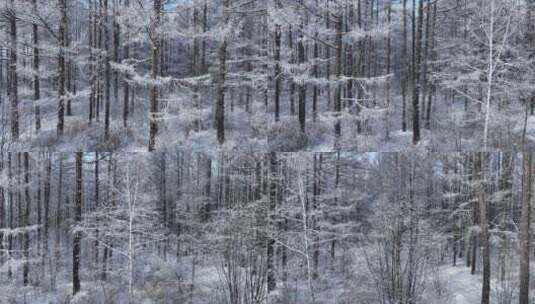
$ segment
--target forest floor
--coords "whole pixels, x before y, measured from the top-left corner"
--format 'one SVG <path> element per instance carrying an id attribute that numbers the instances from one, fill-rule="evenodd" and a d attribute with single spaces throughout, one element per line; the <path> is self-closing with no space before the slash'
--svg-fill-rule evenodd
<path id="1" fill-rule="evenodd" d="M 479 303 L 481 300 L 481 290 L 482 286 L 481 275 L 477 274 L 471 276 L 469 268 L 461 266 L 452 267 L 451 265 L 447 267 L 444 267 L 442 271 L 449 288 L 451 295 L 452 304 L 464 304 Z"/>

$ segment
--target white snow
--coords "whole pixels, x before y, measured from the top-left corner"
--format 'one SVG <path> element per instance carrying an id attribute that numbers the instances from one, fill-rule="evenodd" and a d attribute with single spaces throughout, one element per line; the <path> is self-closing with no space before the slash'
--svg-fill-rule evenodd
<path id="1" fill-rule="evenodd" d="M 481 302 L 481 291 L 482 287 L 481 276 L 480 274 L 471 275 L 469 268 L 462 266 L 450 267 L 452 266 L 442 267 L 441 270 L 449 287 L 452 304 L 475 304 Z"/>

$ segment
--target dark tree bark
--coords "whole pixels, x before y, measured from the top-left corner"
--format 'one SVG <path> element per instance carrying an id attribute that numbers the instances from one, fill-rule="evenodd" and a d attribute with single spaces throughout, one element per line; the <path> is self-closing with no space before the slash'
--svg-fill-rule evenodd
<path id="1" fill-rule="evenodd" d="M 484 174 L 485 167 L 483 164 L 483 158 L 487 156 L 487 155 L 477 151 L 474 165 L 475 169 L 477 188 L 477 198 L 479 209 L 479 219 L 481 231 L 481 238 L 480 236 L 482 253 L 483 271 L 482 297 L 481 304 L 489 304 L 490 298 L 490 255 L 489 232 L 487 213 L 487 206 L 485 188 L 485 172 Z"/>
<path id="2" fill-rule="evenodd" d="M 152 48 L 151 67 L 151 80 L 156 81 L 159 73 L 160 39 L 157 31 L 160 25 L 161 4 L 161 0 L 154 0 L 153 5 L 153 10 L 151 30 L 150 36 Z M 159 109 L 158 102 L 158 90 L 157 86 L 154 82 L 150 87 L 150 107 L 149 124 L 150 128 L 149 133 L 149 144 L 148 151 L 154 151 L 156 147 L 156 138 L 158 131 L 158 125 L 157 118 Z"/>
<path id="3" fill-rule="evenodd" d="M 89 42 L 89 47 L 90 76 L 89 83 L 90 87 L 89 106 L 88 112 L 89 116 L 89 125 L 91 125 L 93 120 L 95 116 L 95 107 L 97 95 L 97 70 L 96 59 L 94 54 L 94 50 L 97 46 L 97 38 L 96 25 L 97 21 L 96 6 L 94 0 L 89 1 L 89 26 L 88 30 Z"/>
<path id="4" fill-rule="evenodd" d="M 83 152 L 76 152 L 75 157 L 76 184 L 75 197 L 75 208 L 74 221 L 77 226 L 81 223 L 82 203 L 82 184 L 83 180 L 82 173 L 82 166 Z M 80 245 L 81 239 L 81 232 L 79 229 L 75 228 L 73 243 L 73 293 L 74 295 L 80 291 L 81 287 L 80 279 L 79 274 L 80 268 L 81 252 L 80 254 L 81 249 Z"/>
<path id="5" fill-rule="evenodd" d="M 317 85 L 313 83 L 312 110 L 312 117 L 314 122 L 316 122 L 318 114 L 318 100 L 320 91 Z M 316 61 L 319 59 L 319 46 L 317 42 L 319 35 L 317 30 L 316 30 L 314 35 L 315 39 L 313 49 L 313 56 Z M 313 77 L 318 78 L 320 77 L 318 63 L 316 62 L 314 63 L 313 72 Z"/>
<path id="6" fill-rule="evenodd" d="M 226 69 L 227 53 L 228 41 L 228 37 L 224 36 L 219 46 L 218 53 L 219 66 L 217 75 L 216 96 L 216 101 L 215 105 L 214 114 L 215 119 L 214 124 L 217 131 L 217 137 L 219 144 L 223 144 L 225 140 L 225 89 Z M 229 22 L 230 18 L 228 10 L 231 4 L 231 0 L 223 0 L 223 24 L 227 24 Z"/>
<path id="7" fill-rule="evenodd" d="M 423 30 L 423 1 L 419 1 L 418 8 L 418 16 L 417 33 L 415 39 L 415 47 L 413 51 L 413 78 L 414 76 L 413 85 L 413 101 L 412 105 L 413 111 L 412 115 L 413 127 L 412 125 L 413 132 L 413 136 L 412 140 L 413 144 L 417 144 L 420 140 L 420 121 L 419 100 L 421 83 L 420 79 L 421 71 L 421 53 Z M 413 22 L 416 20 L 413 14 Z M 413 29 L 414 31 L 415 24 L 413 24 Z"/>
<path id="8" fill-rule="evenodd" d="M 94 189 L 95 205 L 95 209 L 98 210 L 100 203 L 99 195 L 100 190 L 99 189 L 100 185 L 99 170 L 99 165 L 100 159 L 99 152 L 95 152 L 95 156 L 94 177 Z M 99 228 L 99 219 L 97 216 L 96 221 L 97 225 L 96 226 L 97 228 L 95 232 L 96 238 L 96 239 L 93 246 L 94 247 L 95 257 L 95 261 L 98 265 L 99 261 L 99 244 L 98 240 L 99 232 L 98 226 Z"/>
<path id="9" fill-rule="evenodd" d="M 113 61 L 117 63 L 119 62 L 119 56 L 120 40 L 121 32 L 120 27 L 118 21 L 118 16 L 120 9 L 118 6 L 120 1 L 116 0 L 113 0 L 113 23 L 112 21 L 113 27 Z M 114 70 L 113 73 L 113 87 L 114 101 L 116 105 L 119 103 L 119 76 L 118 71 Z"/>
<path id="10" fill-rule="evenodd" d="M 275 229 L 276 227 L 275 219 L 274 214 L 276 206 L 277 195 L 276 190 L 277 162 L 277 156 L 275 152 L 271 152 L 269 156 L 270 160 L 270 193 L 269 212 L 268 216 L 269 220 L 269 225 L 270 229 Z M 267 244 L 267 283 L 268 293 L 276 289 L 275 267 L 274 258 L 274 252 L 275 242 L 273 237 L 268 237 Z"/>
<path id="11" fill-rule="evenodd" d="M 109 24 L 109 13 L 108 0 L 104 0 L 104 19 L 103 23 L 104 33 L 104 46 L 105 50 L 104 61 L 104 71 L 105 101 L 105 139 L 108 140 L 110 131 L 110 100 L 111 80 L 110 53 L 110 49 Z"/>
<path id="12" fill-rule="evenodd" d="M 124 77 L 123 84 L 123 126 L 126 127 L 128 126 L 129 107 L 130 91 L 129 80 L 129 76 L 127 73 Z M 130 55 L 130 47 L 128 41 L 127 41 L 123 49 L 123 58 L 128 59 Z M 128 9 L 130 2 L 129 4 L 129 0 L 125 0 L 124 4 Z M 125 40 L 128 40 L 128 31 L 125 31 Z M 128 19 L 126 22 L 128 26 Z"/>
<path id="13" fill-rule="evenodd" d="M 17 60 L 17 18 L 15 10 L 14 0 L 11 0 L 11 5 L 8 11 L 9 23 L 9 33 L 10 41 L 8 75 L 9 82 L 8 83 L 8 98 L 10 102 L 11 122 L 11 134 L 12 140 L 17 140 L 19 137 L 19 116 L 18 93 L 18 83 Z"/>
<path id="14" fill-rule="evenodd" d="M 27 286 L 29 282 L 29 241 L 30 243 L 29 223 L 31 206 L 30 189 L 29 166 L 29 153 L 25 151 L 23 156 L 24 160 L 24 183 L 26 207 L 25 209 L 23 222 L 24 232 L 23 236 L 24 240 L 24 254 L 23 277 L 23 282 L 24 286 Z"/>
<path id="15" fill-rule="evenodd" d="M 274 96 L 275 116 L 275 121 L 280 121 L 280 104 L 281 82 L 281 62 L 280 64 L 281 58 L 281 26 L 277 24 L 275 30 L 274 36 L 275 36 L 274 56 L 275 64 L 274 72 L 275 88 Z"/>
<path id="16" fill-rule="evenodd" d="M 430 37 L 430 56 L 432 60 L 436 59 L 436 55 L 435 46 L 436 45 L 435 38 L 436 29 L 437 9 L 437 2 L 434 2 L 433 6 L 432 21 Z M 429 84 L 428 83 L 429 88 L 427 105 L 426 110 L 427 111 L 425 119 L 425 127 L 430 130 L 430 124 L 432 111 L 433 97 L 434 93 L 435 95 L 436 88 L 433 80 L 431 80 Z M 425 100 L 425 93 L 423 97 Z M 427 4 L 430 5 L 432 4 Z"/>
<path id="17" fill-rule="evenodd" d="M 408 74 L 407 67 L 408 48 L 407 45 L 407 0 L 403 0 L 403 9 L 402 13 L 403 17 L 402 16 L 403 24 L 403 39 L 402 37 L 403 44 L 402 48 L 401 69 L 401 82 L 402 104 L 402 118 L 401 116 L 402 131 L 405 132 L 407 131 L 406 115 L 407 83 Z"/>
<path id="18" fill-rule="evenodd" d="M 306 127 L 306 83 L 299 83 L 298 85 L 299 91 L 298 116 L 301 133 L 305 135 Z M 299 31 L 298 50 L 298 64 L 305 64 L 305 48 L 303 40 L 304 40 L 303 29 L 304 25 L 304 21 L 301 21 L 301 30 Z"/>
<path id="19" fill-rule="evenodd" d="M 58 111 L 57 134 L 58 136 L 62 136 L 64 132 L 65 101 L 66 99 L 66 72 L 65 53 L 65 49 L 67 46 L 67 33 L 68 29 L 67 22 L 67 0 L 59 0 L 60 12 L 61 16 L 59 34 L 59 43 L 60 47 L 58 59 L 59 73 L 58 98 L 59 98 Z"/>
<path id="20" fill-rule="evenodd" d="M 343 45 L 343 18 L 341 13 L 340 15 L 335 17 L 336 27 L 336 80 L 339 81 L 342 76 L 342 67 Z M 335 123 L 335 149 L 340 149 L 341 125 L 341 119 L 342 93 L 342 85 L 337 82 L 336 87 L 334 105 L 334 111 L 337 116 Z"/>
<path id="21" fill-rule="evenodd" d="M 530 234 L 531 209 L 532 191 L 532 154 L 526 151 L 523 155 L 522 195 L 521 219 L 520 224 L 520 243 L 519 284 L 519 304 L 529 304 L 530 274 L 530 245 L 531 241 Z"/>
<path id="22" fill-rule="evenodd" d="M 56 283 L 56 278 L 59 271 L 60 262 L 61 246 L 61 228 L 60 230 L 61 224 L 61 219 L 63 215 L 62 208 L 61 208 L 63 196 L 63 175 L 64 165 L 62 155 L 58 155 L 59 161 L 58 184 L 56 205 L 55 224 L 55 239 L 54 250 L 55 264 L 53 282 L 54 287 Z"/>
<path id="23" fill-rule="evenodd" d="M 385 127 L 385 139 L 388 140 L 390 139 L 390 114 L 391 92 L 391 88 L 390 90 L 391 82 L 389 78 L 386 83 L 386 104 Z M 389 32 L 386 39 L 387 48 L 386 55 L 387 56 L 386 61 L 386 73 L 388 76 L 391 72 L 391 55 L 392 51 L 391 42 L 392 41 L 391 36 L 391 32 Z M 387 12 L 387 21 L 390 26 L 392 19 L 392 5 L 391 1 L 388 1 Z"/>
<path id="24" fill-rule="evenodd" d="M 49 153 L 46 153 L 46 157 L 45 164 L 46 170 L 44 184 L 43 202 L 44 204 L 44 213 L 43 248 L 44 254 L 43 259 L 47 259 L 50 260 L 49 253 L 49 228 L 50 202 L 51 182 L 50 184 L 52 167 L 51 156 Z"/>
<path id="25" fill-rule="evenodd" d="M 39 44 L 38 27 L 37 23 L 33 23 L 32 26 L 33 50 L 33 70 L 34 74 L 33 79 L 34 99 L 35 121 L 35 130 L 39 131 L 41 127 L 40 108 L 39 102 L 40 96 L 40 88 L 39 69 L 40 65 L 39 48 Z M 32 0 L 33 9 L 33 13 L 37 15 L 37 0 Z"/>

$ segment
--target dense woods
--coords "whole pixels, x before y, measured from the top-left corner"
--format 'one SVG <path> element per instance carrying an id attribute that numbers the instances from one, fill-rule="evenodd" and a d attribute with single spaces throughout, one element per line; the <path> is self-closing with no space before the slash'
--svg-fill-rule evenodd
<path id="1" fill-rule="evenodd" d="M 1 302 L 10 303 L 111 303 L 333 303 L 392 303 L 529 303 L 531 241 L 530 214 L 532 194 L 532 155 L 511 153 L 305 153 L 201 154 L 183 150 L 163 153 L 134 153 L 88 152 L 66 153 L 8 153 L 3 156 L 0 195 L 2 249 L 0 258 Z"/>
<path id="2" fill-rule="evenodd" d="M 0 303 L 46 303 L 337 304 L 530 304 L 535 300 L 533 277 L 533 149 L 535 145 L 535 0 L 6 0 L 0 2 Z"/>
<path id="3" fill-rule="evenodd" d="M 116 0 L 40 1 L 9 0 L 2 4 L 0 18 L 2 142 L 18 150 L 45 147 L 60 151 L 111 151 L 170 150 L 178 145 L 192 147 L 202 152 L 211 147 L 281 152 L 306 151 L 400 151 L 417 146 L 439 151 L 516 149 L 533 146 L 534 130 L 533 73 L 533 4 L 527 0 L 404 0 L 400 1 L 382 0 L 196 0 L 142 1 Z"/>

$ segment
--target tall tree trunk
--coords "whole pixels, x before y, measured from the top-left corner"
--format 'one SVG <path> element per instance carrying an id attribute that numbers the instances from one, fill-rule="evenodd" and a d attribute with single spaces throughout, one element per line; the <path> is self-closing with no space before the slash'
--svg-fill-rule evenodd
<path id="1" fill-rule="evenodd" d="M 89 0 L 89 11 L 88 9 L 89 14 L 88 18 L 89 20 L 88 24 L 89 24 L 88 30 L 89 56 L 90 71 L 89 80 L 90 91 L 89 100 L 88 116 L 90 126 L 94 117 L 93 109 L 96 95 L 95 76 L 94 52 L 93 51 L 95 38 L 94 31 L 94 25 L 95 21 L 94 14 L 94 4 L 93 0 Z"/>
<path id="2" fill-rule="evenodd" d="M 74 218 L 75 225 L 79 225 L 81 223 L 82 201 L 82 164 L 83 152 L 76 152 L 75 156 L 76 160 L 75 168 L 76 174 L 75 211 Z M 80 245 L 81 237 L 81 231 L 77 228 L 75 228 L 73 243 L 73 294 L 75 295 L 79 292 L 81 287 L 79 274 L 80 266 L 81 255 L 80 253 L 81 249 Z"/>
<path id="3" fill-rule="evenodd" d="M 476 155 L 475 166 L 477 177 L 475 182 L 477 183 L 477 198 L 479 209 L 480 223 L 481 235 L 480 239 L 481 243 L 483 267 L 483 276 L 482 293 L 481 304 L 489 304 L 490 298 L 490 255 L 489 232 L 487 213 L 487 208 L 485 184 L 485 175 L 484 171 L 486 166 L 484 166 L 482 158 L 487 157 L 487 155 L 477 151 Z"/>
<path id="4" fill-rule="evenodd" d="M 275 120 L 276 122 L 280 121 L 280 104 L 281 82 L 281 62 L 280 64 L 281 58 L 281 27 L 278 23 L 275 27 L 275 34 L 274 32 L 275 40 L 274 52 L 275 68 L 274 78 L 275 82 L 274 102 L 275 110 L 274 108 L 275 114 Z"/>
<path id="5" fill-rule="evenodd" d="M 431 11 L 431 4 L 430 0 L 426 0 L 425 7 L 425 33 L 422 37 L 423 51 L 421 69 L 420 68 L 421 74 L 421 86 L 420 84 L 421 90 L 420 108 L 421 110 L 421 121 L 425 121 L 426 115 L 426 99 L 428 87 L 427 76 L 428 78 L 428 62 L 429 52 L 431 37 L 430 27 Z M 423 38 L 425 36 L 425 41 Z"/>
<path id="6" fill-rule="evenodd" d="M 99 189 L 100 185 L 99 172 L 99 165 L 100 159 L 99 152 L 95 152 L 95 156 L 94 177 L 94 188 L 95 206 L 95 210 L 99 210 L 100 201 L 99 198 Z M 95 230 L 96 239 L 94 243 L 93 247 L 94 253 L 95 262 L 98 266 L 99 260 L 99 244 L 98 240 L 99 234 L 99 228 L 98 230 L 100 220 L 97 216 L 96 221 L 96 232 Z"/>
<path id="7" fill-rule="evenodd" d="M 306 128 L 306 84 L 301 80 L 298 86 L 299 90 L 298 109 L 298 116 L 300 129 L 302 134 L 305 134 Z M 298 64 L 305 64 L 305 51 L 303 30 L 304 26 L 304 20 L 301 20 L 301 28 L 299 32 L 299 38 L 297 47 L 298 49 Z"/>
<path id="8" fill-rule="evenodd" d="M 519 267 L 520 265 L 519 274 L 519 304 L 529 304 L 530 278 L 530 245 L 531 241 L 530 234 L 531 208 L 532 192 L 532 154 L 529 152 L 524 152 L 523 157 L 522 193 L 521 221 L 520 222 L 520 260 Z"/>
<path id="9" fill-rule="evenodd" d="M 391 84 L 390 77 L 386 83 L 386 102 L 385 125 L 385 139 L 388 140 L 390 139 L 390 114 L 391 92 L 390 88 Z M 391 70 L 391 31 L 389 31 L 386 40 L 387 47 L 386 70 L 386 74 L 390 76 Z M 392 10 L 392 5 L 391 1 L 388 1 L 387 14 L 387 20 L 390 27 L 391 22 Z"/>
<path id="10" fill-rule="evenodd" d="M 31 204 L 30 193 L 29 164 L 29 153 L 24 151 L 24 170 L 25 196 L 26 206 L 24 214 L 23 225 L 24 232 L 23 236 L 24 240 L 24 254 L 23 277 L 23 282 L 24 286 L 27 286 L 29 282 L 29 244 L 30 240 L 29 225 L 30 214 Z"/>
<path id="11" fill-rule="evenodd" d="M 342 91 L 342 84 L 338 83 L 341 79 L 342 75 L 342 67 L 343 45 L 343 32 L 342 34 L 343 26 L 343 16 L 340 12 L 340 15 L 335 17 L 336 25 L 336 82 L 336 90 L 334 104 L 334 111 L 336 116 L 335 127 L 335 149 L 340 149 L 341 125 L 341 113 Z"/>
<path id="12" fill-rule="evenodd" d="M 203 34 L 202 41 L 201 47 L 202 45 L 201 54 L 201 73 L 205 74 L 206 72 L 207 74 L 206 53 L 206 39 Z M 207 0 L 204 0 L 203 11 L 202 23 L 203 33 L 204 35 L 208 30 L 208 7 Z"/>
<path id="13" fill-rule="evenodd" d="M 58 274 L 61 261 L 60 262 L 61 246 L 61 236 L 60 232 L 61 222 L 61 217 L 63 216 L 62 211 L 61 205 L 63 204 L 62 200 L 63 196 L 63 172 L 64 168 L 63 163 L 63 158 L 61 154 L 58 154 L 59 162 L 58 182 L 57 201 L 55 219 L 55 237 L 54 250 L 55 264 L 53 281 L 53 285 L 55 288 L 56 284 L 57 274 Z"/>
<path id="14" fill-rule="evenodd" d="M 68 31 L 67 22 L 67 0 L 59 0 L 60 12 L 61 16 L 59 32 L 59 41 L 60 47 L 58 60 L 59 72 L 59 77 L 58 96 L 59 100 L 58 109 L 57 134 L 58 136 L 62 136 L 64 132 L 65 101 L 66 99 L 66 76 L 65 53 L 65 49 L 67 45 L 67 29 Z"/>
<path id="15" fill-rule="evenodd" d="M 123 127 L 127 127 L 128 123 L 129 109 L 130 89 L 129 84 L 129 75 L 128 73 L 124 76 L 123 85 Z M 123 58 L 128 59 L 130 55 L 130 47 L 128 41 L 128 31 L 125 31 L 125 37 L 126 43 L 123 49 Z M 127 9 L 129 6 L 129 0 L 125 0 L 124 4 Z M 129 24 L 129 20 L 127 16 L 125 22 L 128 27 Z"/>
<path id="16" fill-rule="evenodd" d="M 10 230 L 14 229 L 14 220 L 13 222 L 14 215 L 13 190 L 14 186 L 13 183 L 12 160 L 12 153 L 8 151 L 8 189 L 9 211 L 9 228 Z M 12 260 L 13 250 L 13 238 L 12 234 L 9 234 L 8 239 L 8 257 L 10 261 Z M 11 262 L 8 267 L 8 278 L 11 279 L 12 277 L 12 273 Z"/>
<path id="17" fill-rule="evenodd" d="M 37 23 L 33 23 L 32 27 L 33 49 L 33 71 L 34 75 L 33 78 L 34 100 L 35 122 L 35 130 L 39 131 L 41 127 L 40 108 L 39 104 L 40 94 L 40 89 L 39 70 L 40 64 L 39 49 L 38 44 L 39 46 L 38 26 Z M 37 15 L 37 0 L 32 0 L 33 9 L 33 13 Z"/>
<path id="18" fill-rule="evenodd" d="M 43 248 L 44 254 L 43 259 L 51 260 L 49 254 L 49 217 L 50 200 L 51 182 L 50 184 L 51 176 L 51 165 L 52 165 L 50 153 L 46 153 L 46 174 L 44 184 L 44 225 Z M 46 262 L 45 265 L 46 267 Z"/>
<path id="19" fill-rule="evenodd" d="M 425 119 L 425 127 L 430 130 L 430 125 L 432 109 L 433 96 L 437 90 L 433 79 L 429 84 L 428 100 L 426 110 L 427 111 Z M 434 2 L 433 7 L 433 15 L 432 20 L 430 44 L 431 44 L 430 49 L 430 56 L 433 61 L 436 57 L 435 44 L 436 23 L 437 11 L 437 2 Z M 425 99 L 425 93 L 423 97 Z"/>
<path id="20" fill-rule="evenodd" d="M 313 72 L 313 77 L 315 78 L 320 78 L 319 71 L 318 61 L 319 57 L 319 46 L 317 41 L 319 36 L 318 30 L 316 28 L 315 30 L 314 37 L 315 37 L 313 49 L 313 55 L 315 62 L 314 61 Z M 313 84 L 312 111 L 312 117 L 314 122 L 316 122 L 318 114 L 318 100 L 320 92 L 317 84 Z"/>
<path id="21" fill-rule="evenodd" d="M 421 53 L 423 30 L 423 1 L 419 1 L 418 8 L 418 16 L 417 33 L 415 39 L 415 45 L 413 57 L 413 73 L 414 77 L 413 84 L 413 105 L 412 103 L 413 111 L 412 115 L 413 125 L 413 136 L 412 140 L 413 144 L 417 144 L 420 140 L 420 118 L 419 107 L 421 80 L 420 82 L 421 66 Z M 413 23 L 415 19 L 413 14 Z M 413 30 L 415 25 L 413 24 Z"/>
<path id="22" fill-rule="evenodd" d="M 219 144 L 223 144 L 225 140 L 225 88 L 226 68 L 227 54 L 228 38 L 225 33 L 220 44 L 218 51 L 219 68 L 217 77 L 216 100 L 215 108 L 214 113 L 215 120 L 214 124 L 217 131 L 217 137 Z M 223 0 L 223 24 L 227 24 L 230 19 L 228 10 L 229 10 L 231 0 Z"/>
<path id="23" fill-rule="evenodd" d="M 154 0 L 153 5 L 153 12 L 151 30 L 151 44 L 152 48 L 151 67 L 151 80 L 155 82 L 159 73 L 160 40 L 157 32 L 160 25 L 161 4 L 161 0 Z M 150 87 L 150 108 L 149 123 L 150 127 L 149 134 L 149 144 L 148 151 L 154 151 L 156 147 L 156 138 L 158 131 L 158 105 L 158 86 L 153 82 Z"/>
<path id="24" fill-rule="evenodd" d="M 39 256 L 42 257 L 40 267 L 38 271 L 38 278 L 37 283 L 40 284 L 41 280 L 44 275 L 44 264 L 43 241 L 42 236 L 43 238 L 42 209 L 42 184 L 43 154 L 41 151 L 38 155 L 37 163 L 35 166 L 37 170 L 37 181 L 36 198 L 37 220 L 37 247 Z"/>
<path id="25" fill-rule="evenodd" d="M 402 16 L 403 24 L 403 39 L 402 37 L 403 44 L 402 48 L 401 69 L 401 80 L 402 102 L 402 118 L 401 116 L 402 131 L 405 132 L 407 131 L 406 114 L 407 84 L 408 74 L 407 67 L 408 47 L 407 38 L 408 40 L 407 33 L 407 0 L 403 0 L 403 9 Z"/>
<path id="26" fill-rule="evenodd" d="M 113 27 L 113 61 L 118 64 L 119 60 L 120 28 L 118 20 L 119 16 L 118 15 L 120 11 L 118 7 L 120 1 L 116 0 L 113 0 L 113 23 L 112 21 Z M 116 106 L 119 102 L 119 78 L 118 71 L 114 69 L 113 74 L 113 88 L 114 100 Z"/>
<path id="27" fill-rule="evenodd" d="M 110 52 L 109 22 L 109 13 L 108 0 L 104 0 L 104 23 L 103 21 L 104 29 L 104 46 L 105 50 L 104 55 L 104 71 L 105 101 L 105 139 L 108 140 L 110 131 L 110 97 L 111 81 Z"/>
<path id="28" fill-rule="evenodd" d="M 270 229 L 275 229 L 276 227 L 275 219 L 274 215 L 276 206 L 277 195 L 276 190 L 277 184 L 276 186 L 277 178 L 276 180 L 277 172 L 277 156 L 275 152 L 271 152 L 269 158 L 270 156 L 270 181 L 269 212 L 268 216 Z M 274 257 L 274 250 L 275 242 L 273 237 L 269 237 L 267 241 L 267 285 L 268 293 L 275 290 L 276 286 L 275 270 Z"/>
<path id="29" fill-rule="evenodd" d="M 11 0 L 11 6 L 8 12 L 9 14 L 9 29 L 10 45 L 9 54 L 10 52 L 8 74 L 9 81 L 8 89 L 8 97 L 10 101 L 11 113 L 11 134 L 12 140 L 18 140 L 19 136 L 19 126 L 18 91 L 17 55 L 17 18 L 15 10 L 14 0 Z"/>

